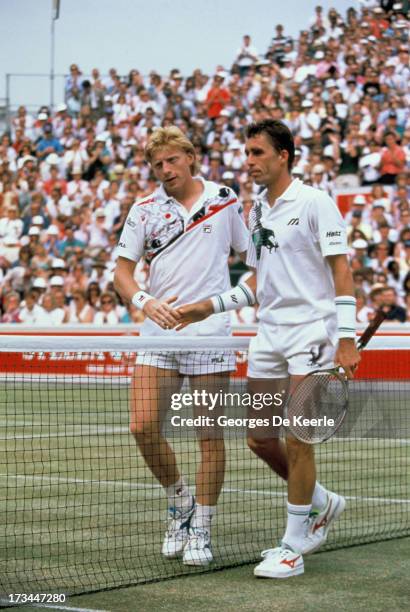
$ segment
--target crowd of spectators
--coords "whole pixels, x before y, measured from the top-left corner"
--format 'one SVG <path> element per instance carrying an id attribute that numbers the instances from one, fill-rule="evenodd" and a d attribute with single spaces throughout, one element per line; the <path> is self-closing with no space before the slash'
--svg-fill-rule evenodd
<path id="1" fill-rule="evenodd" d="M 198 69 L 185 77 L 175 68 L 165 77 L 153 71 L 146 77 L 134 68 L 124 78 L 113 67 L 104 78 L 96 67 L 87 78 L 78 65 L 72 64 L 65 84 L 64 101 L 53 110 L 44 105 L 34 117 L 21 105 L 0 142 L 0 318 L 3 323 L 41 324 L 141 322 L 141 313 L 132 306 L 121 303 L 113 288 L 116 245 L 127 212 L 136 199 L 152 192 L 157 186 L 142 153 L 148 137 L 157 126 L 178 125 L 194 143 L 204 178 L 230 185 L 240 196 L 246 219 L 256 190 L 245 170 L 244 135 L 248 123 L 268 117 L 283 120 L 292 131 L 297 147 L 293 175 L 334 195 L 338 189 L 356 193 L 346 217 L 358 305 L 358 322 L 368 322 L 377 307 L 385 307 L 390 321 L 410 321 L 410 122 L 409 9 L 407 0 L 400 2 L 361 0 L 360 9 L 350 8 L 343 17 L 334 7 L 327 12 L 317 5 L 308 27 L 293 40 L 279 23 L 267 49 L 260 54 L 246 34 L 230 68 L 219 66 L 211 76 Z M 147 281 L 150 269 L 140 261 L 136 274 L 142 287 Z M 235 315 L 237 322 L 254 322 L 254 309 Z M 232 259 L 232 271 L 241 271 L 237 261 Z"/>

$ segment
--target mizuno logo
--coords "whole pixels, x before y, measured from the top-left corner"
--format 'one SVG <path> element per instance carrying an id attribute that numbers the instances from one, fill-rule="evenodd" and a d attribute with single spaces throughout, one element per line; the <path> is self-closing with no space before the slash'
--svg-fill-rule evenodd
<path id="1" fill-rule="evenodd" d="M 293 569 L 294 568 L 296 563 L 300 557 L 300 555 L 292 559 L 285 559 L 281 561 L 281 565 L 282 564 L 288 565 L 291 568 Z"/>
<path id="2" fill-rule="evenodd" d="M 292 218 L 288 223 L 287 225 L 289 226 L 290 225 L 299 225 L 299 218 Z"/>
<path id="3" fill-rule="evenodd" d="M 334 237 L 341 236 L 341 231 L 329 231 L 328 233 L 327 231 L 326 237 Z"/>

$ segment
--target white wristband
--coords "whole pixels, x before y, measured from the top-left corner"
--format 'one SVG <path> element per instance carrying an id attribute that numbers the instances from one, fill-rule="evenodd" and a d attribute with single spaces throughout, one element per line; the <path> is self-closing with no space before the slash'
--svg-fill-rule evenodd
<path id="1" fill-rule="evenodd" d="M 338 338 L 355 338 L 356 333 L 356 299 L 352 296 L 336 296 L 335 301 L 337 314 L 338 328 Z"/>
<path id="2" fill-rule="evenodd" d="M 213 297 L 211 299 L 213 307 L 214 313 L 220 313 L 226 311 L 239 309 L 245 306 L 253 306 L 256 302 L 255 295 L 248 285 L 244 284 L 238 284 L 235 288 Z"/>
<path id="3" fill-rule="evenodd" d="M 151 295 L 143 291 L 137 291 L 139 292 L 135 293 L 131 300 L 132 304 L 138 308 L 138 309 L 143 310 L 144 307 L 148 300 L 155 299 Z"/>

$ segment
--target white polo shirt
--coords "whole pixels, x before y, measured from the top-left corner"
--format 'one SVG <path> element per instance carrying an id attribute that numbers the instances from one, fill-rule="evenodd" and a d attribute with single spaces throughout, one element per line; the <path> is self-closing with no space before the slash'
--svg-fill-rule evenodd
<path id="1" fill-rule="evenodd" d="M 135 261 L 144 256 L 150 265 L 149 292 L 158 299 L 163 300 L 172 296 L 179 296 L 173 306 L 199 301 L 228 290 L 231 286 L 229 277 L 228 260 L 231 247 L 237 252 L 246 252 L 250 235 L 242 218 L 241 209 L 236 194 L 230 189 L 197 177 L 202 183 L 205 190 L 189 212 L 183 205 L 167 194 L 162 186 L 146 198 L 136 202 L 132 207 L 123 228 L 117 251 L 119 256 Z M 218 320 L 228 319 L 224 316 L 217 315 Z M 188 331 L 194 332 L 194 327 L 189 325 Z M 159 326 L 153 323 L 156 329 L 160 330 Z"/>
<path id="2" fill-rule="evenodd" d="M 266 190 L 256 199 L 249 216 L 250 240 L 248 248 L 247 264 L 257 269 L 257 298 L 259 305 L 259 320 L 268 324 L 291 325 L 309 322 L 335 314 L 335 290 L 330 266 L 325 257 L 331 255 L 348 254 L 345 223 L 336 205 L 327 193 L 303 184 L 299 179 L 294 179 L 287 189 L 276 201 L 271 208 L 268 203 Z"/>

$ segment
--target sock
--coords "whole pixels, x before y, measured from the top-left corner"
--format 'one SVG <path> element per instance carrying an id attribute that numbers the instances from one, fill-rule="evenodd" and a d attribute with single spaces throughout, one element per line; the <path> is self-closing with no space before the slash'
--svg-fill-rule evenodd
<path id="1" fill-rule="evenodd" d="M 177 482 L 165 488 L 168 500 L 169 507 L 174 507 L 179 510 L 188 510 L 192 505 L 193 497 L 190 490 L 183 477 L 180 477 Z"/>
<path id="2" fill-rule="evenodd" d="M 305 535 L 307 523 L 309 518 L 309 514 L 311 510 L 311 504 L 307 505 L 295 505 L 288 502 L 287 505 L 287 509 L 288 513 L 286 530 L 282 540 L 282 546 L 286 547 L 286 545 L 291 547 L 297 553 L 300 549 L 300 543 Z"/>
<path id="3" fill-rule="evenodd" d="M 193 517 L 191 521 L 191 527 L 206 528 L 204 529 L 210 530 L 211 522 L 213 516 L 216 510 L 216 506 L 212 506 L 202 505 L 197 503 Z"/>
<path id="4" fill-rule="evenodd" d="M 316 510 L 322 510 L 326 506 L 328 499 L 328 491 L 317 481 L 316 481 L 314 490 L 312 498 L 312 508 Z"/>

